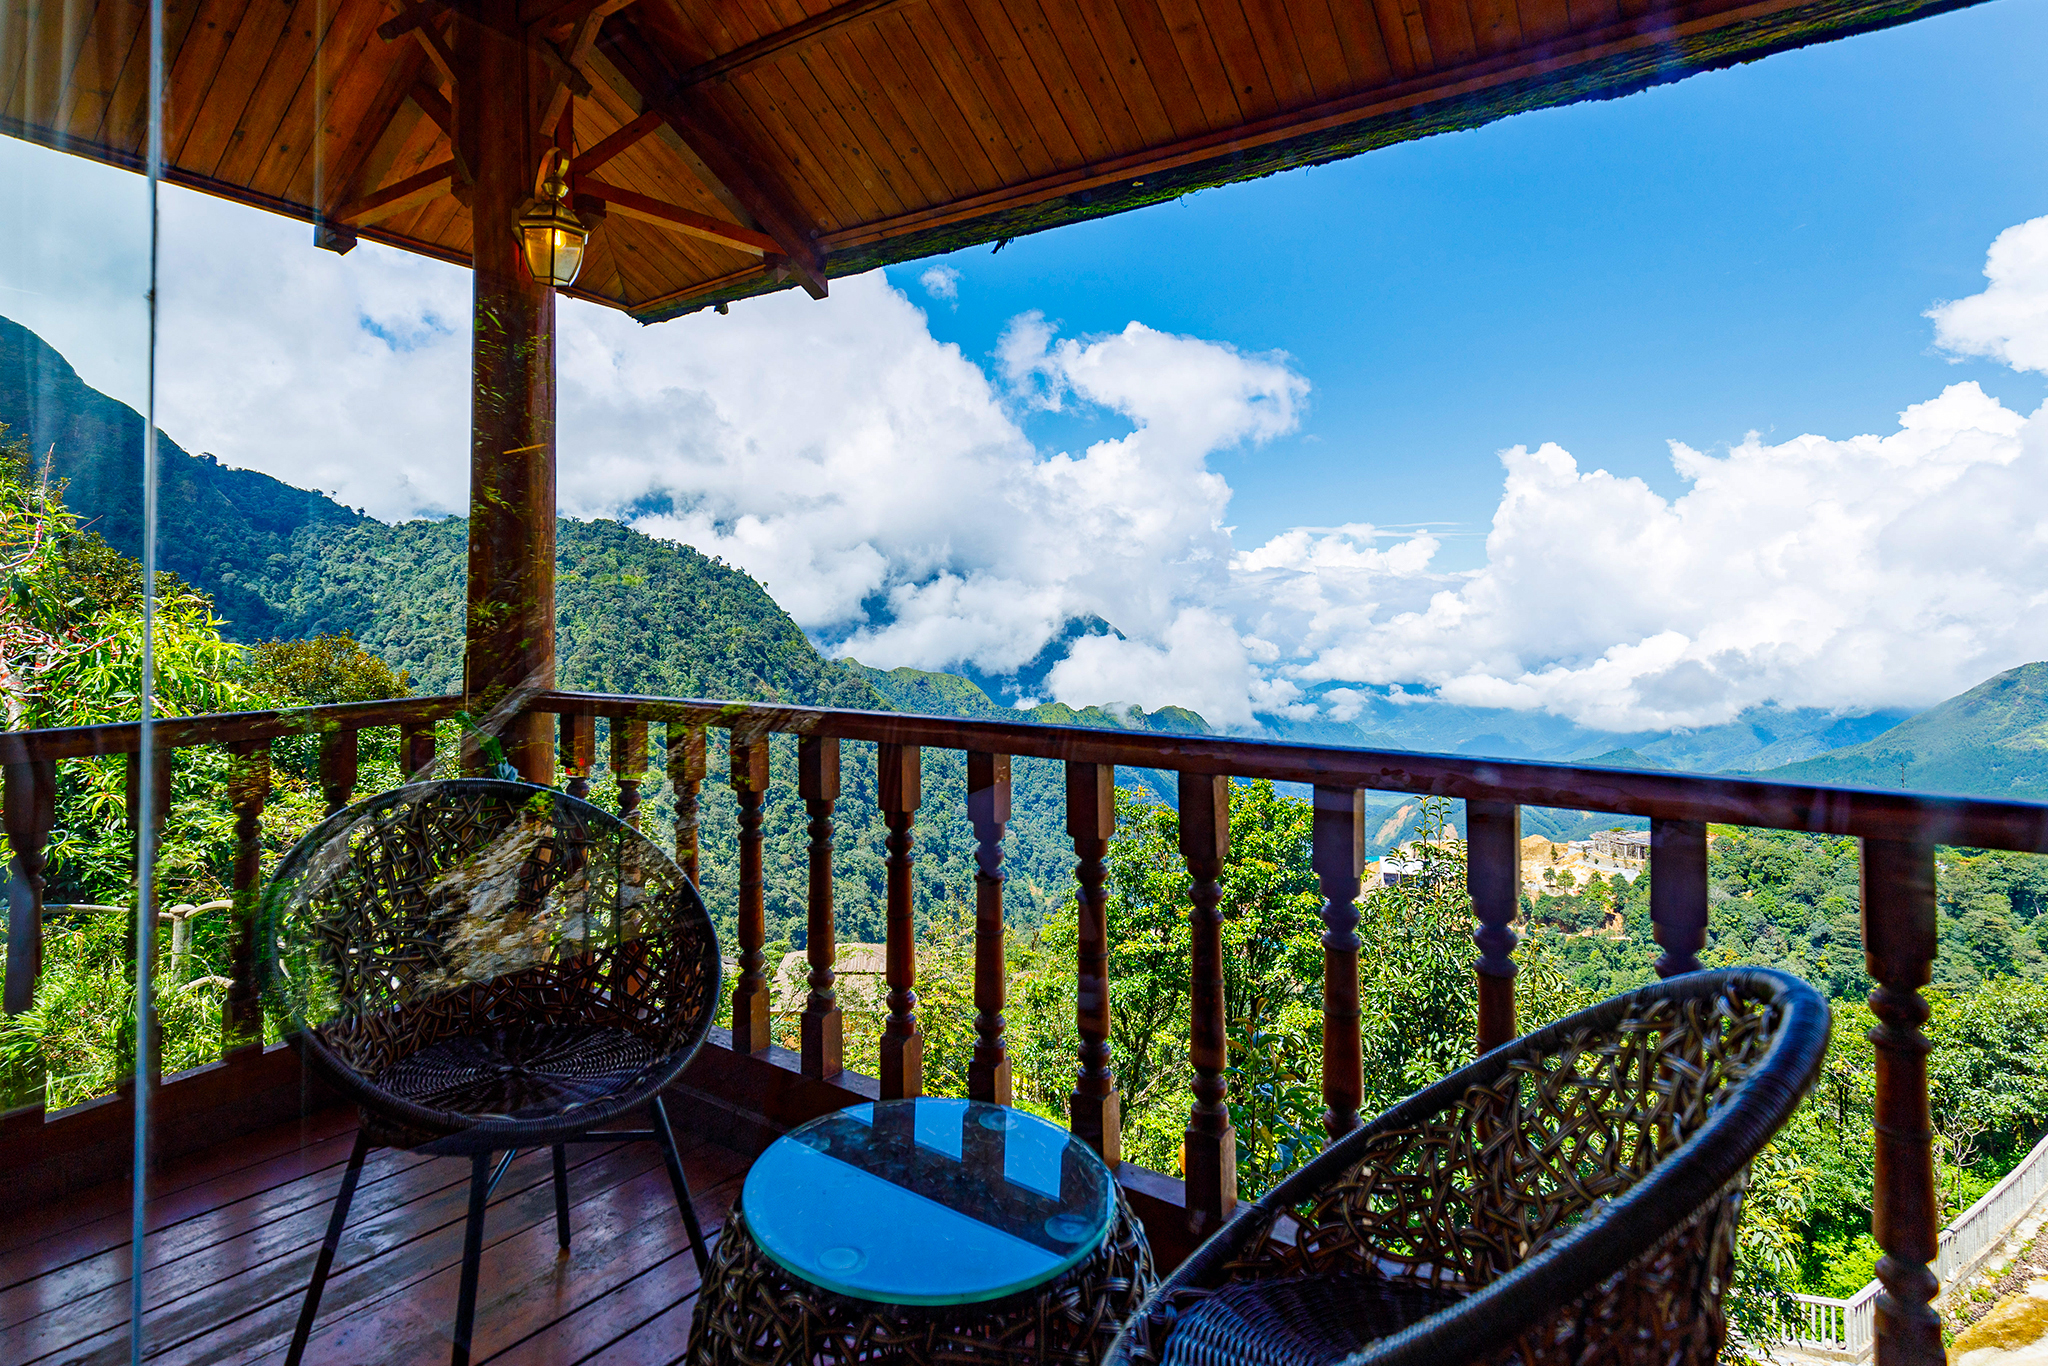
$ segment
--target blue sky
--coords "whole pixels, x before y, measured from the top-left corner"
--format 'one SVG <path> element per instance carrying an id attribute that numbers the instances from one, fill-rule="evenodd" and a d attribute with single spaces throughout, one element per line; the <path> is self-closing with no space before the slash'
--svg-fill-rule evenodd
<path id="1" fill-rule="evenodd" d="M 1246 545 L 1304 521 L 1449 522 L 1483 533 L 1500 495 L 1497 449 L 1556 440 L 1589 467 L 1639 476 L 1668 497 L 1681 491 L 1664 442 L 1672 437 L 1707 450 L 1757 430 L 1768 438 L 1889 431 L 1898 411 L 1965 377 L 2024 412 L 2039 406 L 2044 381 L 1985 359 L 1958 363 L 1932 350 L 1928 306 L 1981 290 L 1985 247 L 2000 230 L 2048 210 L 2048 113 L 2040 57 L 2048 48 L 2048 8 L 2003 0 L 1883 32 L 1802 50 L 1618 100 L 1541 112 L 1095 222 L 937 258 L 961 273 L 958 310 L 931 305 L 932 332 L 983 356 L 1012 315 L 1038 308 L 1072 335 L 1120 329 L 1129 321 L 1291 355 L 1314 389 L 1300 432 L 1214 461 L 1236 490 L 1228 515 Z M 1119 425 L 1042 415 L 1026 429 L 1055 447 Z M 1467 568 L 1483 554 L 1477 539 L 1446 541 L 1439 564 Z M 915 299 L 923 263 L 889 272 Z"/>

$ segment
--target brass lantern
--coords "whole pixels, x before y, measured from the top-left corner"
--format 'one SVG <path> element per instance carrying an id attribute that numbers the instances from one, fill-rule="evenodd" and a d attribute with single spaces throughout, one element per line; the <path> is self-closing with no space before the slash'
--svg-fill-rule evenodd
<path id="1" fill-rule="evenodd" d="M 565 203 L 570 190 L 563 172 L 567 160 L 559 149 L 551 148 L 544 156 L 537 179 L 535 196 L 517 222 L 528 267 L 535 281 L 565 288 L 573 283 L 579 272 L 590 231 Z"/>

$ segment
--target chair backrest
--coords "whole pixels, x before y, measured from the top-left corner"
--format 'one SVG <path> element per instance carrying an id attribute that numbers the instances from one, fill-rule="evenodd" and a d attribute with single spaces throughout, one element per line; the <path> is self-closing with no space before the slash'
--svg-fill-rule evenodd
<path id="1" fill-rule="evenodd" d="M 266 890 L 262 910 L 260 983 L 267 1012 L 359 1103 L 392 1108 L 376 1081 L 406 1057 L 444 1039 L 490 1027 L 593 1024 L 630 1033 L 658 1060 L 609 1110 L 640 1103 L 679 1073 L 709 1031 L 719 1000 L 721 967 L 715 931 L 695 887 L 657 845 L 610 813 L 551 789 L 504 780 L 462 779 L 406 786 L 353 805 L 315 826 L 286 856 Z M 466 1126 L 476 1118 L 399 1105 L 401 1119 L 424 1128 Z"/>

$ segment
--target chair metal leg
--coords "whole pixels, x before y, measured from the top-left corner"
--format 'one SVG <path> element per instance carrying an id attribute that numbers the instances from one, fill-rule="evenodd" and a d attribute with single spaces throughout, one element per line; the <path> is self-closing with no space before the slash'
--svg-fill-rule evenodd
<path id="1" fill-rule="evenodd" d="M 482 1238 L 486 1207 L 492 1179 L 488 1153 L 479 1153 L 472 1156 L 472 1176 L 451 1361 L 451 1366 L 468 1366 L 478 1286 Z"/>
<path id="2" fill-rule="evenodd" d="M 336 1197 L 327 1231 L 318 1255 L 287 1358 L 287 1366 L 298 1366 L 306 1348 L 327 1278 L 336 1255 L 349 1209 L 371 1144 L 366 1134 L 359 1128 L 352 1152 Z"/>
<path id="3" fill-rule="evenodd" d="M 553 1148 L 553 1163 L 558 1247 L 565 1252 L 570 1248 L 570 1233 L 565 1146 L 557 1143 Z"/>
<path id="4" fill-rule="evenodd" d="M 663 1150 L 665 1161 L 701 1280 L 708 1270 L 709 1253 L 705 1238 L 696 1214 L 669 1120 L 662 1100 L 658 1094 L 650 1103 L 654 1129 Z"/>

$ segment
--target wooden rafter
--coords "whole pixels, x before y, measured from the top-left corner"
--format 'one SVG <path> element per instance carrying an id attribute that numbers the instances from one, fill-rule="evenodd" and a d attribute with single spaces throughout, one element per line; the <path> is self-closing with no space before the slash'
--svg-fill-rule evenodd
<path id="1" fill-rule="evenodd" d="M 456 85 L 456 70 L 453 56 L 434 21 L 437 16 L 428 12 L 426 6 L 413 0 L 390 0 L 401 12 L 401 17 L 409 21 L 406 31 L 412 33 L 424 48 L 429 59 L 453 89 Z"/>
<path id="2" fill-rule="evenodd" d="M 326 171 L 321 199 L 330 219 L 335 207 L 359 198 L 372 159 L 413 88 L 421 82 L 426 62 L 424 54 L 416 49 L 406 52 L 388 71 L 380 89 L 366 113 Z"/>
<path id="3" fill-rule="evenodd" d="M 344 205 L 332 215 L 334 220 L 352 227 L 363 226 L 394 215 L 437 197 L 445 191 L 455 174 L 455 163 L 452 158 Z"/>
<path id="4" fill-rule="evenodd" d="M 407 96 L 431 120 L 437 125 L 450 140 L 452 145 L 456 139 L 456 127 L 452 103 L 424 78 L 414 83 Z"/>
<path id="5" fill-rule="evenodd" d="M 601 45 L 614 66 L 635 91 L 644 111 L 660 112 L 671 130 L 699 161 L 708 174 L 780 248 L 781 263 L 813 298 L 826 298 L 829 288 L 822 257 L 810 234 L 799 227 L 796 214 L 761 181 L 736 140 L 668 74 L 678 66 L 628 14 L 608 23 Z"/>
<path id="6" fill-rule="evenodd" d="M 799 23 L 766 35 L 718 57 L 690 68 L 677 77 L 676 87 L 683 88 L 737 72 L 812 45 L 846 26 L 862 20 L 873 21 L 916 0 L 845 0 L 847 1 Z"/>
<path id="7" fill-rule="evenodd" d="M 658 112 L 648 112 L 640 115 L 574 158 L 570 167 L 571 178 L 588 175 L 650 134 L 658 130 L 665 122 L 664 116 Z"/>
<path id="8" fill-rule="evenodd" d="M 576 181 L 576 194 L 602 200 L 613 212 L 686 235 L 744 251 L 756 256 L 780 255 L 783 249 L 775 239 L 758 231 L 701 215 L 586 176 Z"/>

